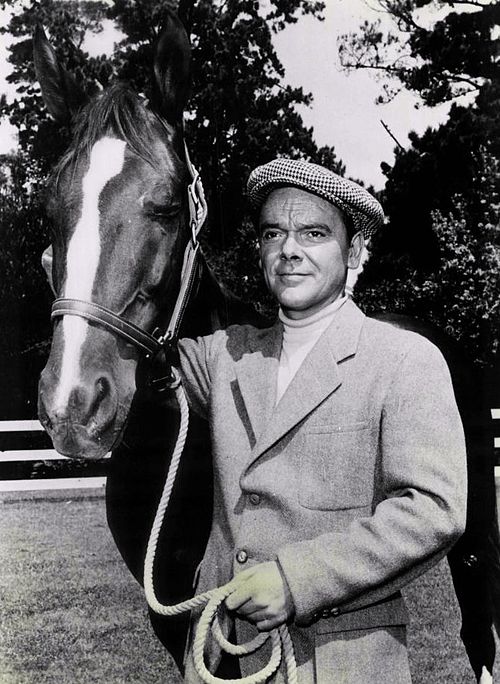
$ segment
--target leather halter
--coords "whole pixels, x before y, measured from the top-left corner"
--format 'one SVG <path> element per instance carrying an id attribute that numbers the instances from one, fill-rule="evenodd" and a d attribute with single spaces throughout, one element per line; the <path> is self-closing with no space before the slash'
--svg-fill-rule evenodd
<path id="1" fill-rule="evenodd" d="M 78 299 L 58 298 L 53 302 L 51 317 L 53 319 L 67 315 L 78 316 L 98 324 L 105 329 L 133 344 L 148 358 L 152 358 L 174 342 L 177 336 L 185 309 L 188 303 L 196 272 L 197 257 L 199 249 L 198 236 L 206 220 L 207 208 L 202 182 L 198 172 L 192 163 L 185 142 L 184 144 L 186 162 L 191 179 L 187 189 L 188 194 L 190 238 L 185 249 L 179 293 L 167 328 L 163 334 L 157 329 L 151 334 L 123 318 L 104 306 Z"/>

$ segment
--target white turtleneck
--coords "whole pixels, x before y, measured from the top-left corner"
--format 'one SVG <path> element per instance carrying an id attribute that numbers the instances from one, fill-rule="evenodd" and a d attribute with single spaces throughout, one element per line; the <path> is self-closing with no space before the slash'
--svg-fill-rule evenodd
<path id="1" fill-rule="evenodd" d="M 298 320 L 289 319 L 280 308 L 279 317 L 283 325 L 283 338 L 278 373 L 277 383 L 276 404 L 280 401 L 288 386 L 309 353 L 315 345 L 322 334 L 331 324 L 336 313 L 347 300 L 347 296 L 342 296 L 319 311 L 306 318 Z"/>

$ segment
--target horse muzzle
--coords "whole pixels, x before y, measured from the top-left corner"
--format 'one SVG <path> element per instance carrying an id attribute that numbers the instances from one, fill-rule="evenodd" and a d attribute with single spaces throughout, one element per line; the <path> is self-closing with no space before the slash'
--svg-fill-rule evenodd
<path id="1" fill-rule="evenodd" d="M 55 373 L 48 365 L 42 373 L 40 380 L 38 409 L 40 421 L 52 440 L 55 449 L 61 454 L 72 458 L 95 459 L 102 458 L 113 446 L 117 440 L 124 422 L 118 414 L 119 403 L 117 393 L 112 382 L 103 374 L 65 389 L 55 379 Z"/>

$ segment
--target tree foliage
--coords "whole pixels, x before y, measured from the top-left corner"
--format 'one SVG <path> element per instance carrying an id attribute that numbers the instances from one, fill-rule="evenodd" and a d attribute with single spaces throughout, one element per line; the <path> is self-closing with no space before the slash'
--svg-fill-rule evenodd
<path id="1" fill-rule="evenodd" d="M 499 350 L 500 309 L 500 197 L 498 192 L 500 165 L 492 155 L 482 150 L 475 161 L 475 193 L 454 196 L 453 209 L 446 213 L 437 210 L 432 213 L 432 231 L 435 238 L 437 258 L 434 269 L 427 271 L 415 268 L 406 254 L 385 263 L 386 273 L 377 281 L 362 272 L 358 285 L 366 310 L 374 312 L 382 310 L 398 311 L 432 323 L 455 339 L 471 359 L 482 365 L 493 365 Z"/>
<path id="2" fill-rule="evenodd" d="M 491 35 L 500 20 L 500 4 L 488 0 L 376 0 L 375 6 L 393 20 L 387 29 L 381 19 L 364 22 L 360 31 L 342 35 L 339 44 L 341 61 L 346 69 L 371 69 L 384 75 L 384 94 L 379 97 L 381 102 L 391 99 L 403 88 L 416 92 L 421 96 L 425 104 L 433 106 L 441 102 L 454 99 L 467 93 L 476 92 L 486 80 L 495 80 L 498 76 L 498 53 L 500 46 L 500 39 Z M 423 11 L 427 14 L 435 12 L 439 19 L 429 28 L 423 20 Z"/>
<path id="3" fill-rule="evenodd" d="M 483 247 L 489 255 L 490 244 L 499 243 L 498 234 L 489 232 L 486 240 L 482 227 L 495 217 L 485 218 L 484 157 L 495 163 L 500 157 L 500 84 L 497 55 L 499 44 L 492 29 L 499 23 L 499 7 L 495 3 L 416 0 L 393 1 L 379 0 L 378 5 L 393 21 L 393 29 L 381 31 L 382 23 L 364 24 L 359 32 L 341 38 L 342 60 L 352 68 L 370 68 L 387 77 L 385 97 L 390 98 L 401 88 L 411 89 L 430 105 L 455 99 L 466 91 L 475 92 L 475 100 L 452 104 L 447 121 L 435 129 L 429 129 L 421 136 L 411 132 L 409 148 L 395 150 L 394 166 L 381 165 L 387 180 L 381 197 L 389 222 L 370 244 L 371 256 L 356 286 L 356 295 L 368 310 L 393 310 L 433 320 L 452 332 L 478 363 L 491 363 L 500 332 L 495 318 L 486 315 L 475 330 L 466 321 L 476 321 L 482 303 L 480 291 L 475 289 L 479 302 L 468 295 L 470 288 L 455 291 L 457 274 L 452 269 L 461 268 L 480 283 L 484 283 L 483 267 L 488 271 L 488 278 L 495 281 L 497 264 L 493 257 L 482 263 L 467 256 L 468 251 L 477 255 Z M 427 29 L 420 22 L 422 9 L 438 11 L 439 19 Z M 499 192 L 500 178 L 495 173 L 489 176 L 490 192 Z M 462 315 L 458 317 L 450 301 L 462 296 Z M 461 12 L 464 7 L 477 10 L 471 13 Z M 463 243 L 459 250 L 457 240 Z"/>

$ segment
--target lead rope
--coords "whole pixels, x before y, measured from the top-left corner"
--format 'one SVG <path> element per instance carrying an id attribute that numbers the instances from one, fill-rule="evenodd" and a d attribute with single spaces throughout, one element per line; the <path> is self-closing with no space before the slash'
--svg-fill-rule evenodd
<path id="1" fill-rule="evenodd" d="M 147 601 L 152 610 L 161 615 L 170 617 L 205 606 L 201 614 L 197 628 L 193 645 L 193 657 L 196 670 L 201 679 L 207 684 L 261 684 L 273 675 L 279 667 L 282 657 L 285 661 L 288 684 L 298 684 L 297 674 L 292 641 L 287 626 L 283 625 L 267 633 L 259 633 L 252 641 L 239 645 L 229 642 L 222 633 L 217 617 L 219 608 L 234 589 L 234 581 L 174 605 L 168 606 L 160 603 L 155 594 L 153 577 L 154 563 L 159 536 L 174 484 L 178 468 L 186 440 L 189 422 L 189 410 L 184 390 L 178 377 L 177 385 L 174 389 L 181 413 L 179 430 L 164 487 L 152 527 L 147 548 L 144 567 L 144 588 Z M 272 650 L 268 664 L 257 672 L 239 679 L 226 680 L 212 675 L 205 666 L 203 654 L 210 629 L 222 649 L 229 654 L 237 656 L 250 654 L 259 648 L 270 638 Z"/>
<path id="2" fill-rule="evenodd" d="M 168 386 L 174 390 L 181 414 L 178 434 L 163 490 L 149 537 L 144 566 L 144 586 L 147 602 L 153 611 L 163 616 L 174 616 L 205 606 L 200 616 L 193 644 L 193 659 L 197 673 L 205 684 L 261 684 L 270 678 L 277 670 L 283 656 L 286 666 L 287 684 L 298 684 L 293 645 L 286 624 L 267 633 L 259 633 L 252 641 L 239 645 L 229 642 L 222 633 L 217 616 L 220 607 L 235 588 L 234 581 L 169 607 L 160 603 L 155 594 L 153 577 L 155 556 L 160 533 L 173 488 L 178 468 L 185 444 L 189 425 L 189 410 L 186 397 L 178 373 L 172 368 L 172 378 L 168 380 Z M 199 246 L 198 237 L 206 218 L 207 208 L 201 179 L 190 159 L 188 150 L 185 146 L 186 161 L 192 181 L 188 187 L 191 238 L 186 249 L 181 277 L 181 287 L 166 333 L 157 340 L 159 344 L 172 343 L 176 338 L 182 316 L 190 294 Z M 271 654 L 268 664 L 259 671 L 243 678 L 227 680 L 216 677 L 209 672 L 204 663 L 204 649 L 210 630 L 224 652 L 236 656 L 249 655 L 271 639 Z"/>

